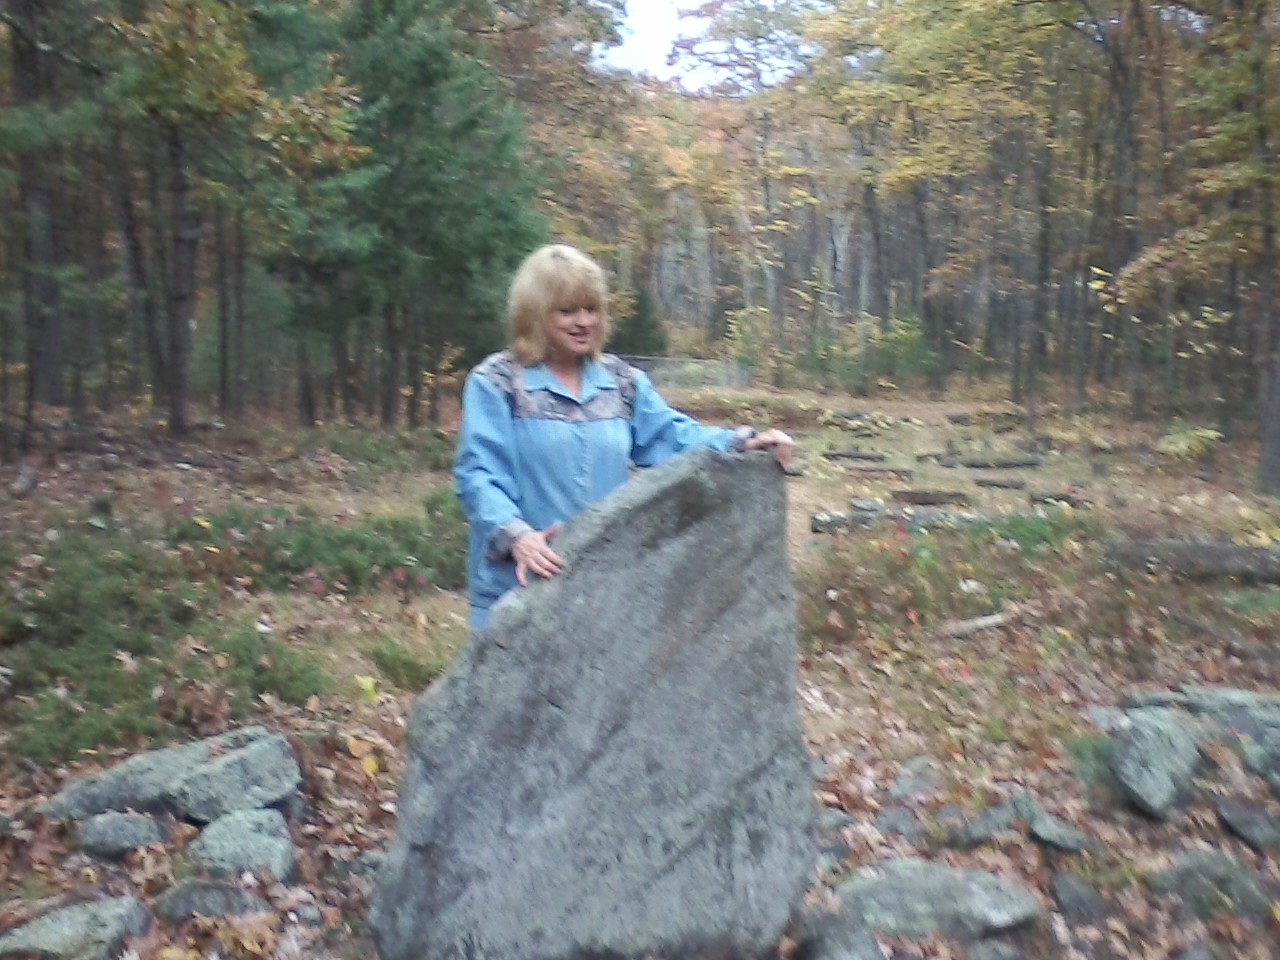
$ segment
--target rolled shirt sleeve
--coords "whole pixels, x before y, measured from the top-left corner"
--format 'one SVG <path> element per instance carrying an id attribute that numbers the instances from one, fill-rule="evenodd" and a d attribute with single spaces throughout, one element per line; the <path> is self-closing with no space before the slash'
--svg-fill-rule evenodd
<path id="1" fill-rule="evenodd" d="M 484 545 L 484 552 L 492 562 L 509 557 L 511 546 L 518 537 L 533 528 L 522 517 L 518 506 L 519 488 L 515 473 L 511 407 L 509 401 L 495 386 L 482 376 L 472 373 L 466 380 L 463 398 L 463 423 L 454 470 L 458 493 L 470 522 L 474 541 Z"/>
<path id="2" fill-rule="evenodd" d="M 632 460 L 639 467 L 649 467 L 659 465 L 678 453 L 697 448 L 710 448 L 725 452 L 740 452 L 742 446 L 733 429 L 704 426 L 691 417 L 670 407 L 653 386 L 647 375 L 642 371 L 632 368 L 636 389 L 632 422 Z"/>

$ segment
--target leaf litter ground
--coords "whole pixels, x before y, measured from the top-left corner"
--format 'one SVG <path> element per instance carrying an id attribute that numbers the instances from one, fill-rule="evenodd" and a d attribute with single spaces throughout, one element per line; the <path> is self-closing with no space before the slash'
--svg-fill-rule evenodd
<path id="1" fill-rule="evenodd" d="M 1157 432 L 1093 419 L 1047 416 L 1036 439 L 1028 437 L 1007 405 L 977 402 L 835 401 L 815 395 L 701 392 L 672 398 L 712 423 L 779 422 L 800 438 L 803 475 L 790 480 L 789 536 L 802 597 L 802 705 L 814 754 L 820 761 L 819 802 L 850 814 L 841 871 L 904 853 L 991 871 L 1029 884 L 1049 911 L 1051 874 L 1070 866 L 1104 893 L 1110 913 L 1094 926 L 1067 925 L 1057 916 L 1022 938 L 1029 956 L 1164 959 L 1208 939 L 1241 958 L 1273 957 L 1275 929 L 1258 931 L 1224 915 L 1211 924 L 1190 920 L 1149 892 L 1142 878 L 1186 848 L 1222 848 L 1277 883 L 1277 867 L 1222 831 L 1209 794 L 1161 825 L 1124 811 L 1097 773 L 1106 744 L 1087 711 L 1115 706 L 1127 696 L 1195 682 L 1276 691 L 1275 639 L 1280 616 L 1277 588 L 1193 585 L 1110 570 L 1101 560 L 1100 538 L 1119 535 L 1223 538 L 1264 545 L 1280 537 L 1277 504 L 1250 495 L 1251 449 L 1219 449 L 1215 466 L 1172 462 L 1156 454 Z M 302 763 L 309 814 L 295 826 L 303 883 L 262 887 L 274 910 L 265 916 L 158 928 L 129 949 L 138 958 L 369 956 L 371 949 L 363 918 L 371 884 L 359 874 L 335 881 L 360 854 L 383 848 L 393 827 L 406 715 L 414 697 L 381 673 L 375 649 L 388 638 L 443 665 L 465 637 L 464 602 L 454 590 L 353 592 L 302 577 L 287 591 L 224 588 L 220 603 L 316 655 L 334 681 L 330 691 L 294 705 L 262 693 L 249 716 L 289 733 Z M 36 495 L 10 504 L 0 522 L 5 538 L 40 538 L 92 517 L 105 496 L 115 525 L 142 524 L 165 512 L 202 517 L 244 503 L 310 510 L 333 522 L 410 509 L 448 476 L 411 461 L 379 465 L 329 448 L 222 434 L 182 447 L 135 438 L 108 469 L 94 452 L 63 452 L 40 463 Z M 1029 447 L 1044 459 L 1041 468 L 1013 472 L 1034 492 L 1073 492 L 1093 508 L 1023 544 L 1005 528 L 921 534 L 904 521 L 834 538 L 808 532 L 813 513 L 845 509 L 851 498 L 888 501 L 902 487 L 963 491 L 975 510 L 998 520 L 1030 511 L 1027 491 L 977 487 L 978 473 L 941 465 L 948 456 L 1026 453 Z M 0 930 L 60 904 L 126 891 L 152 898 L 184 872 L 185 831 L 112 867 L 79 856 L 61 827 L 27 820 L 0 848 Z M 970 852 L 945 847 L 938 821 L 987 809 L 1018 790 L 1029 790 L 1050 811 L 1099 840 L 1098 852 L 1068 857 L 1047 852 L 1016 830 Z M 139 745 L 43 767 L 8 756 L 0 780 L 0 815 L 18 816 L 69 778 L 119 761 Z M 938 761 L 937 787 L 908 801 L 927 829 L 914 841 L 882 833 L 873 826 L 905 764 L 922 756 Z M 184 698 L 192 735 L 211 734 L 230 722 L 217 683 L 190 683 L 169 693 Z M 1277 807 L 1229 751 L 1221 750 L 1213 788 Z M 954 943 L 883 940 L 885 957 L 963 957 Z M 883 454 L 892 474 L 851 470 L 859 461 L 825 456 L 848 451 Z M 949 635 L 947 628 L 994 612 L 1007 618 L 996 628 Z M 837 879 L 831 872 L 815 877 L 815 899 Z M 320 924 L 299 922 L 312 906 Z M 17 468 L 0 470 L 6 488 Z"/>

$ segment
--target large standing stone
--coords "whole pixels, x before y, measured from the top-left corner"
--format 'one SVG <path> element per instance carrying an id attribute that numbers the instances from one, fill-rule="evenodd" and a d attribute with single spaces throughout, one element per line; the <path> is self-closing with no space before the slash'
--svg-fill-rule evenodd
<path id="1" fill-rule="evenodd" d="M 795 621 L 786 550 L 784 477 L 768 457 L 733 457 L 702 451 L 647 473 L 571 523 L 558 543 L 567 565 L 563 574 L 498 604 L 488 633 L 474 637 L 450 673 L 418 703 L 410 728 L 410 761 L 399 809 L 400 823 L 375 902 L 373 925 L 383 960 L 691 957 L 703 952 L 755 957 L 775 947 L 814 864 L 812 787 L 797 705 Z"/>

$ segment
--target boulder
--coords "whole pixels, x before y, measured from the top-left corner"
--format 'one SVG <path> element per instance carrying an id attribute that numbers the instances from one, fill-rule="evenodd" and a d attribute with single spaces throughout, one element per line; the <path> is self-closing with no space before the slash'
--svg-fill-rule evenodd
<path id="1" fill-rule="evenodd" d="M 165 838 L 164 832 L 156 820 L 146 814 L 122 813 L 113 811 L 93 816 L 81 822 L 78 827 L 77 838 L 79 847 L 90 855 L 105 859 L 115 859 L 136 848 L 162 843 Z"/>
<path id="2" fill-rule="evenodd" d="M 1258 740 L 1246 742 L 1243 753 L 1246 768 L 1251 772 L 1261 777 L 1269 783 L 1275 796 L 1280 797 L 1280 731 L 1274 731 L 1265 735 Z"/>
<path id="3" fill-rule="evenodd" d="M 1210 921 L 1224 914 L 1238 915 L 1258 923 L 1267 923 L 1271 916 L 1271 904 L 1259 881 L 1256 871 L 1227 854 L 1211 851 L 1186 853 L 1172 867 L 1148 877 L 1148 884 L 1155 892 L 1173 896 L 1180 900 L 1191 914 L 1203 920 Z"/>
<path id="4" fill-rule="evenodd" d="M 301 773 L 291 747 L 283 734 L 271 734 L 195 767 L 167 786 L 166 796 L 169 804 L 178 815 L 199 823 L 209 823 L 229 813 L 263 808 L 284 802 L 293 795 L 301 781 Z"/>
<path id="5" fill-rule="evenodd" d="M 1080 875 L 1068 872 L 1054 874 L 1051 882 L 1052 894 L 1059 911 L 1068 920 L 1079 922 L 1093 922 L 1101 920 L 1107 912 L 1106 902 L 1095 888 Z"/>
<path id="6" fill-rule="evenodd" d="M 452 669 L 416 706 L 409 729 L 409 762 L 398 811 L 400 819 L 375 900 L 371 923 L 383 960 L 627 957 L 691 957 L 703 952 L 757 957 L 774 948 L 805 888 L 814 864 L 812 780 L 798 712 L 796 627 L 786 548 L 784 477 L 770 458 L 699 451 L 647 472 L 569 524 L 557 544 L 566 562 L 562 575 L 511 595 L 496 606 L 488 632 L 473 636 Z"/>
<path id="7" fill-rule="evenodd" d="M 939 773 L 940 764 L 934 758 L 927 756 L 919 756 L 904 764 L 902 770 L 888 790 L 889 799 L 901 801 L 931 796 L 941 790 L 941 779 Z"/>
<path id="8" fill-rule="evenodd" d="M 969 941 L 1011 930 L 1036 920 L 1042 914 L 1034 895 L 1023 887 L 982 871 L 959 869 L 908 858 L 889 861 L 844 881 L 837 889 L 841 916 L 889 936 L 920 937 L 935 935 Z"/>
<path id="9" fill-rule="evenodd" d="M 962 849 L 972 849 L 993 841 L 999 833 L 1016 829 L 1020 824 L 1029 823 L 1044 814 L 1035 798 L 1021 791 L 1017 796 L 1005 803 L 984 811 L 953 830 L 948 838 L 948 843 Z"/>
<path id="10" fill-rule="evenodd" d="M 1044 811 L 1040 811 L 1029 823 L 1029 833 L 1036 840 L 1047 847 L 1070 853 L 1079 853 L 1088 850 L 1094 846 L 1089 837 L 1066 822 Z"/>
<path id="11" fill-rule="evenodd" d="M 910 843 L 918 843 L 926 838 L 926 829 L 915 810 L 905 806 L 893 806 L 882 809 L 874 818 L 874 826 L 882 835 L 888 837 L 897 836 Z"/>
<path id="12" fill-rule="evenodd" d="M 1163 818 L 1190 793 L 1194 777 L 1200 765 L 1200 752 L 1196 736 L 1190 730 L 1190 719 L 1177 710 L 1163 707 L 1149 707 L 1130 712 L 1130 725 L 1113 736 L 1114 748 L 1110 768 L 1125 796 L 1142 812 L 1157 818 Z"/>
<path id="13" fill-rule="evenodd" d="M 163 919 L 175 923 L 185 922 L 197 916 L 214 918 L 251 914 L 271 910 L 270 905 L 263 899 L 234 883 L 223 881 L 188 878 L 180 882 L 160 896 L 155 903 L 156 914 Z"/>
<path id="14" fill-rule="evenodd" d="M 1261 853 L 1280 850 L 1280 819 L 1271 815 L 1263 808 L 1255 805 L 1225 801 L 1219 801 L 1217 806 L 1220 818 L 1227 828 L 1255 851 Z"/>
<path id="15" fill-rule="evenodd" d="M 275 809 L 237 811 L 225 816 L 208 825 L 187 850 L 193 865 L 215 876 L 238 877 L 245 872 L 261 876 L 267 875 L 286 882 L 293 880 L 295 869 L 295 851 L 284 816 Z"/>
<path id="16" fill-rule="evenodd" d="M 798 939 L 801 946 L 801 955 L 807 960 L 883 960 L 884 955 L 873 932 L 855 917 L 850 917 L 840 914 L 820 914 L 808 920 Z"/>
<path id="17" fill-rule="evenodd" d="M 36 810 L 39 814 L 61 820 L 78 820 L 109 811 L 127 811 L 158 812 L 165 809 L 170 786 L 181 780 L 202 764 L 221 753 L 239 749 L 271 734 L 261 726 L 251 726 L 209 739 L 139 754 L 103 773 L 74 781 Z"/>
<path id="18" fill-rule="evenodd" d="M 116 960 L 127 937 L 143 935 L 151 925 L 151 914 L 140 901 L 131 896 L 84 903 L 52 911 L 0 937 L 0 958 L 40 957 L 44 960 Z"/>
<path id="19" fill-rule="evenodd" d="M 984 941 L 973 946 L 968 953 L 968 960 L 1027 960 L 1027 955 L 1012 944 L 992 940 L 994 941 Z"/>

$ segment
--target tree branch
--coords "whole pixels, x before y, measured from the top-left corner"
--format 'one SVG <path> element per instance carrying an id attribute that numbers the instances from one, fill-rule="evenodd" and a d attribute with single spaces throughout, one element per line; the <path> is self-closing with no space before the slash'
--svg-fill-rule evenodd
<path id="1" fill-rule="evenodd" d="M 0 22 L 7 26 L 40 53 L 54 57 L 88 72 L 95 76 L 102 77 L 106 75 L 106 71 L 97 65 L 73 53 L 60 49 L 33 37 L 25 25 L 5 10 L 0 10 Z"/>

